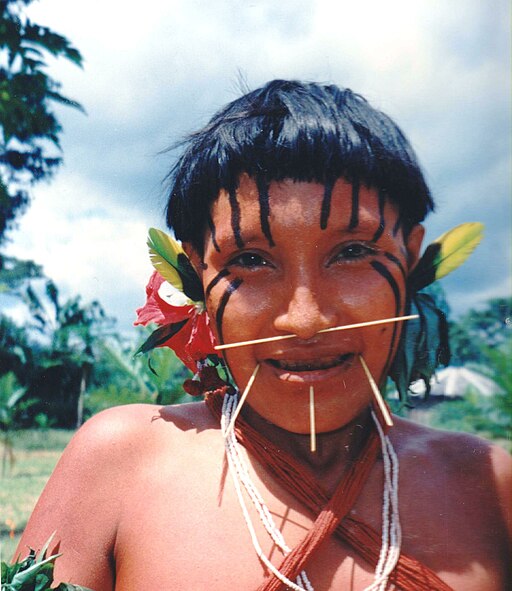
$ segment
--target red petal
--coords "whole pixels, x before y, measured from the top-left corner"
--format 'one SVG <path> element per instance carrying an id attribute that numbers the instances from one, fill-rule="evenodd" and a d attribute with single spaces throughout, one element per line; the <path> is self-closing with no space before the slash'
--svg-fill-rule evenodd
<path id="1" fill-rule="evenodd" d="M 209 318 L 206 312 L 202 312 L 195 315 L 191 322 L 192 323 L 191 336 L 186 348 L 190 357 L 196 360 L 200 360 L 205 358 L 211 354 L 216 354 L 214 347 L 215 343 L 215 339 L 209 325 Z"/>
<path id="2" fill-rule="evenodd" d="M 136 310 L 137 318 L 133 325 L 146 325 L 150 323 L 155 323 L 159 325 L 174 323 L 184 319 L 190 316 L 196 311 L 193 305 L 178 307 L 172 306 L 160 298 L 157 292 L 164 280 L 158 272 L 154 271 L 150 278 L 146 288 L 146 294 L 147 298 L 144 306 Z"/>

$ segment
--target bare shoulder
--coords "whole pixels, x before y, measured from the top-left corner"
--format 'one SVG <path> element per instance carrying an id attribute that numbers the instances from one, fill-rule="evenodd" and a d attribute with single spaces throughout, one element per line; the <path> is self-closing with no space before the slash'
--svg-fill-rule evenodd
<path id="1" fill-rule="evenodd" d="M 135 479 L 146 470 L 158 471 L 159 460 L 165 454 L 168 461 L 174 447 L 187 451 L 191 447 L 183 444 L 184 438 L 193 439 L 192 434 L 210 433 L 218 427 L 204 404 L 197 403 L 172 407 L 163 407 L 152 405 L 131 405 L 111 408 L 94 416 L 79 429 L 64 452 L 36 506 L 19 545 L 20 554 L 26 554 L 28 547 L 40 548 L 55 530 L 62 555 L 56 566 L 56 579 L 77 582 L 100 591 L 113 589 L 112 558 L 119 526 Z"/>
<path id="2" fill-rule="evenodd" d="M 456 468 L 460 473 L 470 469 L 472 474 L 479 475 L 482 470 L 488 471 L 490 467 L 497 478 L 506 479 L 512 477 L 512 457 L 504 448 L 482 438 L 471 434 L 434 429 L 405 419 L 396 418 L 397 444 L 403 455 L 422 456 L 427 456 L 434 461 L 442 463 L 447 468 Z"/>
<path id="3" fill-rule="evenodd" d="M 153 464 L 160 453 L 165 453 L 171 456 L 174 448 L 179 448 L 181 453 L 188 448 L 184 444 L 184 440 L 194 439 L 192 435 L 218 428 L 211 414 L 202 402 L 172 406 L 161 406 L 146 404 L 138 404 L 114 407 L 97 414 L 86 422 L 77 432 L 64 452 L 49 484 L 63 480 L 66 488 L 79 486 L 80 482 L 90 482 L 91 478 L 102 481 L 102 490 L 114 488 L 107 493 L 116 496 L 123 482 L 147 460 L 151 458 Z"/>
<path id="4" fill-rule="evenodd" d="M 91 449 L 102 454 L 114 454 L 117 461 L 123 452 L 129 451 L 131 458 L 134 450 L 143 453 L 145 448 L 157 442 L 159 438 L 164 437 L 171 442 L 175 438 L 180 439 L 190 433 L 216 428 L 216 421 L 203 403 L 190 403 L 173 406 L 162 406 L 147 404 L 135 404 L 110 408 L 96 415 L 84 424 L 72 440 L 66 453 L 73 453 L 84 454 Z"/>
<path id="5" fill-rule="evenodd" d="M 420 469 L 430 481 L 432 487 L 442 484 L 442 491 L 448 487 L 463 500 L 467 507 L 469 503 L 486 507 L 506 523 L 509 534 L 512 530 L 512 456 L 500 446 L 471 434 L 451 432 L 429 428 L 407 420 L 396 419 L 397 432 L 394 438 L 402 463 L 409 467 L 411 473 L 418 474 Z"/>

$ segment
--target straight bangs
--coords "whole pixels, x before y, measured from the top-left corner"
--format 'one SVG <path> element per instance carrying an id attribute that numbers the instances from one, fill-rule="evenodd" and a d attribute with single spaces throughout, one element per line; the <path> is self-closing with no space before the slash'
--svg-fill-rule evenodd
<path id="1" fill-rule="evenodd" d="M 236 191 L 241 173 L 246 173 L 261 184 L 286 179 L 306 182 L 331 183 L 341 177 L 351 182 L 359 182 L 383 191 L 399 206 L 404 227 L 420 222 L 433 207 L 431 197 L 411 146 L 396 124 L 386 115 L 372 108 L 365 99 L 349 90 L 331 86 L 277 80 L 236 100 L 217 113 L 206 127 L 187 138 L 181 145 L 185 150 L 168 177 L 171 186 L 166 220 L 178 239 L 191 242 L 201 253 L 210 207 L 221 190 Z"/>

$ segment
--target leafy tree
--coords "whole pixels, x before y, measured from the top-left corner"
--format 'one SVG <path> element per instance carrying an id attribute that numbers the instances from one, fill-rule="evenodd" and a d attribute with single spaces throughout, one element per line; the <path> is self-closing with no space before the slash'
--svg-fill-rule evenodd
<path id="1" fill-rule="evenodd" d="M 29 188 L 33 183 L 49 177 L 61 162 L 59 138 L 62 129 L 52 107 L 58 103 L 82 110 L 78 103 L 60 94 L 60 84 L 46 73 L 48 56 L 61 57 L 81 67 L 82 58 L 78 50 L 73 47 L 67 39 L 46 27 L 31 22 L 22 12 L 33 0 L 0 0 L 0 244 L 16 217 L 23 211 L 29 200 Z"/>
<path id="2" fill-rule="evenodd" d="M 40 373 L 32 382 L 27 393 L 36 397 L 38 392 L 44 391 L 48 396 L 63 394 L 68 407 L 74 405 L 75 425 L 80 426 L 83 418 L 83 399 L 93 366 L 98 354 L 99 344 L 112 328 L 114 323 L 113 319 L 107 317 L 101 305 L 96 301 L 83 305 L 79 296 L 61 303 L 58 288 L 50 279 L 45 282 L 44 297 L 39 295 L 32 285 L 28 286 L 23 295 L 31 313 L 32 323 L 31 328 L 39 333 L 47 342 L 44 358 L 39 359 Z M 65 419 L 66 413 L 61 413 L 61 424 Z M 61 403 L 61 410 L 66 410 Z"/>
<path id="3" fill-rule="evenodd" d="M 512 298 L 496 298 L 489 301 L 483 310 L 470 310 L 455 322 L 450 324 L 450 339 L 453 362 L 460 364 L 471 362 L 485 365 L 489 360 L 486 352 L 490 349 L 506 346 L 512 339 L 512 333 L 510 321 L 512 314 Z"/>
<path id="4" fill-rule="evenodd" d="M 20 289 L 30 280 L 43 277 L 42 267 L 33 261 L 20 260 L 13 257 L 8 257 L 4 256 L 3 261 L 3 265 L 0 269 L 0 293 L 19 295 Z"/>

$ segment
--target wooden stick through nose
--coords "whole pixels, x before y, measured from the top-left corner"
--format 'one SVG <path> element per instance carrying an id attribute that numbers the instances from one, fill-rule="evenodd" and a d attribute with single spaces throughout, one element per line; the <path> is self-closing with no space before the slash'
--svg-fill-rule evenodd
<path id="1" fill-rule="evenodd" d="M 353 324 L 338 326 L 320 330 L 316 334 L 326 333 L 365 327 L 370 326 L 416 319 L 420 316 L 416 314 L 414 315 L 410 315 L 369 321 Z M 238 342 L 219 345 L 213 348 L 218 351 L 232 348 L 252 345 L 283 340 L 297 338 L 297 335 L 293 334 L 284 335 Z"/>
<path id="2" fill-rule="evenodd" d="M 387 406 L 383 399 L 380 391 L 373 377 L 370 372 L 368 367 L 366 363 L 361 355 L 359 355 L 359 359 L 368 380 L 378 406 L 385 422 L 388 427 L 392 427 L 394 424 L 390 414 Z"/>
<path id="3" fill-rule="evenodd" d="M 312 453 L 316 452 L 316 423 L 315 421 L 314 390 L 313 386 L 310 386 L 309 393 L 310 423 L 310 448 Z"/>
<path id="4" fill-rule="evenodd" d="M 261 365 L 258 363 L 252 373 L 237 406 L 226 431 L 224 437 L 227 438 L 234 427 L 235 422 L 248 395 L 251 388 L 253 384 L 257 373 Z"/>

